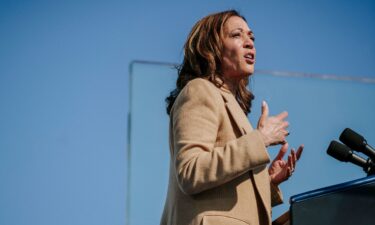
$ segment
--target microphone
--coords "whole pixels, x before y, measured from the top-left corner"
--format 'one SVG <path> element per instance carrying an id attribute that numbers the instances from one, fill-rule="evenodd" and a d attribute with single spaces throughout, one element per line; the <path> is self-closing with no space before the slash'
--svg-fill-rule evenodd
<path id="1" fill-rule="evenodd" d="M 346 128 L 341 134 L 339 138 L 342 142 L 352 149 L 363 153 L 372 159 L 372 161 L 375 161 L 375 149 L 368 144 L 364 137 L 349 128 Z"/>
<path id="2" fill-rule="evenodd" d="M 375 164 L 369 159 L 366 160 L 361 157 L 360 156 L 355 154 L 351 149 L 344 145 L 336 141 L 331 141 L 331 142 L 327 150 L 327 154 L 340 161 L 346 162 L 350 162 L 359 166 L 363 168 L 363 169 L 368 175 L 375 174 Z"/>

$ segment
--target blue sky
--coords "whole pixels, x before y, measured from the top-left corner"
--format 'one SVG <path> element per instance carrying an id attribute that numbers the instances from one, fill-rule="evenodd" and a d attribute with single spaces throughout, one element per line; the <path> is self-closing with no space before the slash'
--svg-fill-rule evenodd
<path id="1" fill-rule="evenodd" d="M 125 224 L 127 117 L 129 109 L 129 62 L 137 59 L 176 63 L 182 60 L 182 47 L 189 31 L 198 19 L 210 13 L 233 8 L 239 10 L 247 19 L 256 36 L 257 58 L 256 69 L 324 74 L 332 74 L 340 76 L 363 76 L 375 78 L 375 3 L 369 0 L 361 1 L 324 0 L 310 1 L 246 1 L 242 0 L 222 1 L 112 1 L 8 1 L 0 0 L 0 180 L 0 224 Z"/>

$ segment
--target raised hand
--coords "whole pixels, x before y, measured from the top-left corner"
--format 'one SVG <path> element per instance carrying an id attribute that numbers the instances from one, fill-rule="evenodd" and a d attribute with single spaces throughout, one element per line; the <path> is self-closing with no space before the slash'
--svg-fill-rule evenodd
<path id="1" fill-rule="evenodd" d="M 301 156 L 304 147 L 303 145 L 299 146 L 297 152 L 292 148 L 287 161 L 283 160 L 283 158 L 286 153 L 288 149 L 288 143 L 284 143 L 286 144 L 283 144 L 277 156 L 276 157 L 272 162 L 269 168 L 269 173 L 271 180 L 272 184 L 278 185 L 291 177 L 296 167 L 296 163 L 299 159 Z"/>
<path id="2" fill-rule="evenodd" d="M 285 111 L 277 115 L 278 116 L 269 117 L 269 109 L 267 104 L 264 100 L 262 103 L 262 113 L 259 119 L 258 123 L 257 128 L 261 134 L 266 147 L 273 145 L 282 144 L 286 142 L 286 137 L 289 133 L 286 129 L 289 125 L 289 123 L 285 120 L 288 115 L 289 114 Z"/>

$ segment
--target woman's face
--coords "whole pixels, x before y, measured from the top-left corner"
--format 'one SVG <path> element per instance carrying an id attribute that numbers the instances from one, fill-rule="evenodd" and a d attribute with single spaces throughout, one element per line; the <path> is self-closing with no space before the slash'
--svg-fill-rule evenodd
<path id="1" fill-rule="evenodd" d="M 222 61 L 221 70 L 224 77 L 231 78 L 240 78 L 245 77 L 251 75 L 254 71 L 255 56 L 256 52 L 254 45 L 254 37 L 252 32 L 245 21 L 241 18 L 236 16 L 231 16 L 226 22 L 223 27 L 223 40 Z"/>

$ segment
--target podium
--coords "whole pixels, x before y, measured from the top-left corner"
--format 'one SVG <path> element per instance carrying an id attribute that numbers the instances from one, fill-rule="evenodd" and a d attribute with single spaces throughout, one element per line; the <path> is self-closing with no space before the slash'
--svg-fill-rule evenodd
<path id="1" fill-rule="evenodd" d="M 295 195 L 290 198 L 290 224 L 293 225 L 371 225 L 375 224 L 375 175 L 340 184 L 335 185 Z"/>

